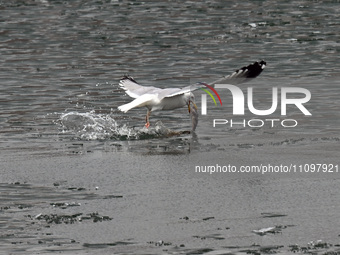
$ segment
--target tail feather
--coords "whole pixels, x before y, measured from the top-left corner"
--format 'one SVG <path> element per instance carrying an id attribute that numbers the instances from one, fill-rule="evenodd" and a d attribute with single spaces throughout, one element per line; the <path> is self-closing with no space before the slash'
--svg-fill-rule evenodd
<path id="1" fill-rule="evenodd" d="M 130 103 L 119 106 L 118 109 L 119 110 L 125 113 L 127 112 L 135 106 L 131 106 L 132 101 L 131 103 L 130 101 Z"/>
<path id="2" fill-rule="evenodd" d="M 145 94 L 133 100 L 132 102 L 119 106 L 118 109 L 123 112 L 126 112 L 133 108 L 137 107 L 141 107 L 146 106 L 147 108 L 150 104 L 154 103 L 154 104 L 159 102 L 158 97 L 157 99 L 158 95 L 156 94 Z"/>

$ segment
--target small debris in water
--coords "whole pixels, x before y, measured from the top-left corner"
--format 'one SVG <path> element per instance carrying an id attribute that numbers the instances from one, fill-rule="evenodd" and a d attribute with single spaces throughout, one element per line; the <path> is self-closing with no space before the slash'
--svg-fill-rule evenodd
<path id="1" fill-rule="evenodd" d="M 215 219 L 215 217 L 207 217 L 202 219 L 204 221 L 205 221 L 213 219 Z"/>
<path id="2" fill-rule="evenodd" d="M 224 238 L 221 234 L 217 233 L 218 234 L 212 234 L 204 236 L 200 236 L 196 235 L 192 237 L 197 238 L 198 238 L 202 240 L 208 239 L 219 240 L 225 240 L 225 236 Z"/>
<path id="3" fill-rule="evenodd" d="M 257 230 L 253 230 L 252 232 L 254 233 L 262 236 L 267 234 L 268 233 L 276 234 L 277 233 L 281 233 L 282 229 L 288 228 L 286 227 L 288 226 L 277 226 L 273 227 L 264 228 Z"/>
<path id="4" fill-rule="evenodd" d="M 87 189 L 81 187 L 79 188 L 75 187 L 71 187 L 67 189 L 70 190 L 83 191 Z"/>
<path id="5" fill-rule="evenodd" d="M 187 216 L 185 216 L 179 219 L 188 220 L 189 220 L 189 217 Z"/>
<path id="6" fill-rule="evenodd" d="M 63 224 L 61 223 L 68 224 L 72 224 L 77 222 L 81 222 L 85 220 L 93 220 L 93 222 L 99 222 L 112 220 L 112 218 L 108 216 L 102 216 L 97 212 L 93 212 L 95 213 L 90 213 L 83 216 L 82 217 L 83 213 L 79 213 L 67 215 L 60 215 L 54 214 L 44 215 L 40 213 L 33 218 L 29 215 L 26 216 L 32 219 L 43 220 L 44 220 L 49 224 L 53 223 L 56 224 Z"/>
<path id="7" fill-rule="evenodd" d="M 293 245 L 289 245 L 290 251 L 295 252 L 311 253 L 315 254 L 318 253 L 314 250 L 319 249 L 328 249 L 334 245 L 328 243 L 321 240 L 316 240 L 318 241 L 312 241 L 307 244 L 307 246 L 300 246 L 297 244 Z M 326 253 L 324 254 L 339 254 L 336 252 L 330 251 Z"/>
<path id="8" fill-rule="evenodd" d="M 121 195 L 107 195 L 103 197 L 103 199 L 107 199 L 118 198 L 123 198 L 123 196 Z"/>
<path id="9" fill-rule="evenodd" d="M 261 213 L 262 217 L 265 218 L 279 217 L 283 217 L 287 216 L 286 214 L 274 213 Z"/>
<path id="10" fill-rule="evenodd" d="M 50 203 L 50 205 L 52 205 L 54 207 L 58 207 L 62 209 L 65 209 L 69 207 L 75 206 L 79 206 L 82 204 L 80 203 L 73 202 L 71 203 L 65 203 L 61 202 L 63 203 Z"/>
<path id="11" fill-rule="evenodd" d="M 120 246 L 131 245 L 135 244 L 131 242 L 119 241 L 118 242 L 110 243 L 84 243 L 83 246 L 87 248 L 105 248 L 113 246 Z"/>
<path id="12" fill-rule="evenodd" d="M 251 247 L 251 248 L 244 250 L 240 250 L 241 253 L 254 254 L 254 255 L 265 254 L 271 254 L 278 253 L 278 251 L 279 249 L 285 247 L 281 245 L 274 245 L 264 246 L 260 246 L 257 244 L 253 244 Z"/>
<path id="13" fill-rule="evenodd" d="M 165 242 L 162 240 L 160 240 L 158 241 L 154 242 L 156 241 L 150 241 L 146 243 L 150 244 L 154 244 L 156 246 L 169 246 L 173 244 L 170 242 Z"/>

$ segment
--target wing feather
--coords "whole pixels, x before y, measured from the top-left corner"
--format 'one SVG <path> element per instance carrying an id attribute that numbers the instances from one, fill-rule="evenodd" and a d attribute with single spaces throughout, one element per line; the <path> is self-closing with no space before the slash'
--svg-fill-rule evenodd
<path id="1" fill-rule="evenodd" d="M 258 62 L 254 62 L 254 63 L 247 66 L 241 68 L 237 70 L 231 74 L 223 77 L 209 84 L 212 85 L 223 82 L 227 82 L 229 84 L 237 84 L 246 82 L 250 80 L 250 78 L 254 78 L 261 74 L 261 73 L 266 66 L 266 62 L 262 60 L 262 61 Z M 191 85 L 183 88 L 166 95 L 163 97 L 172 97 L 183 94 L 188 92 L 192 92 L 201 88 L 205 88 L 205 85 L 198 83 Z"/>
<path id="2" fill-rule="evenodd" d="M 125 76 L 120 80 L 119 85 L 120 87 L 125 90 L 125 91 L 129 96 L 133 98 L 137 98 L 152 91 L 153 91 L 153 93 L 157 92 L 157 93 L 162 89 L 151 86 L 142 86 L 135 81 L 131 76 Z"/>
<path id="3" fill-rule="evenodd" d="M 250 80 L 250 78 L 255 78 L 259 75 L 260 75 L 263 70 L 266 66 L 266 62 L 262 60 L 259 62 L 257 61 L 252 64 L 249 65 L 241 68 L 237 70 L 231 74 L 223 77 L 211 83 L 210 84 L 210 85 L 214 85 L 218 83 L 225 82 L 229 84 L 237 84 L 246 82 Z"/>

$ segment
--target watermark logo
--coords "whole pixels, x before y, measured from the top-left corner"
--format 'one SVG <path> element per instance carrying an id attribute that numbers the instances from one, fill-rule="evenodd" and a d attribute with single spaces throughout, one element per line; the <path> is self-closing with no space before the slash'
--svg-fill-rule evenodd
<path id="1" fill-rule="evenodd" d="M 277 110 L 280 100 L 281 116 L 287 116 L 287 105 L 294 105 L 303 115 L 308 116 L 312 115 L 305 105 L 311 98 L 311 94 L 309 90 L 301 87 L 280 87 L 282 88 L 273 87 L 271 92 L 271 106 L 267 109 L 256 109 L 254 105 L 253 91 L 253 87 L 247 87 L 247 109 L 253 114 L 257 116 L 268 116 L 274 113 Z M 283 127 L 295 127 L 299 123 L 294 119 L 267 119 L 263 120 L 259 119 L 252 119 L 247 121 L 244 119 L 240 121 L 221 119 L 214 119 L 213 123 L 213 127 L 220 125 L 230 124 L 231 126 L 238 125 L 253 127 L 261 127 L 266 123 L 270 123 L 273 128 L 275 122 L 279 121 Z M 232 103 L 232 114 L 240 116 L 245 115 L 245 96 L 242 90 L 238 86 L 227 84 L 216 84 L 214 88 L 220 89 L 227 89 L 231 93 L 233 102 Z M 202 102 L 201 109 L 201 115 L 207 115 L 207 105 L 206 94 L 202 94 L 201 97 Z M 218 93 L 208 84 L 201 83 L 213 91 L 219 99 L 222 107 L 222 102 Z M 207 89 L 202 89 L 212 97 L 216 106 L 216 101 L 212 94 Z"/>
<path id="2" fill-rule="evenodd" d="M 206 115 L 207 113 L 207 99 L 206 94 L 202 94 L 201 97 L 202 102 L 202 106 L 201 111 L 202 111 L 202 115 Z M 205 86 L 210 89 L 210 90 L 214 92 L 214 93 L 217 97 L 218 98 L 221 105 L 222 107 L 222 101 L 219 95 L 215 89 L 211 86 L 205 83 L 201 82 L 198 83 L 201 84 Z M 217 104 L 215 99 L 211 92 L 206 89 L 202 88 L 200 89 L 204 91 L 213 99 L 215 106 L 217 105 Z"/>

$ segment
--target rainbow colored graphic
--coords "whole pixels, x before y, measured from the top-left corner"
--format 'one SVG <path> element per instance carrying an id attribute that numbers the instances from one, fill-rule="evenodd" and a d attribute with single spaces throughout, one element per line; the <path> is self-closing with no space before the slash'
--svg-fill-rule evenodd
<path id="1" fill-rule="evenodd" d="M 199 82 L 199 84 L 201 84 L 205 86 L 211 90 L 212 90 L 219 100 L 219 101 L 222 107 L 222 102 L 220 97 L 216 90 L 210 85 L 207 84 L 202 82 Z M 215 104 L 216 105 L 217 105 L 216 101 L 213 95 L 209 90 L 202 88 L 200 89 L 204 91 L 213 99 L 213 100 Z"/>

